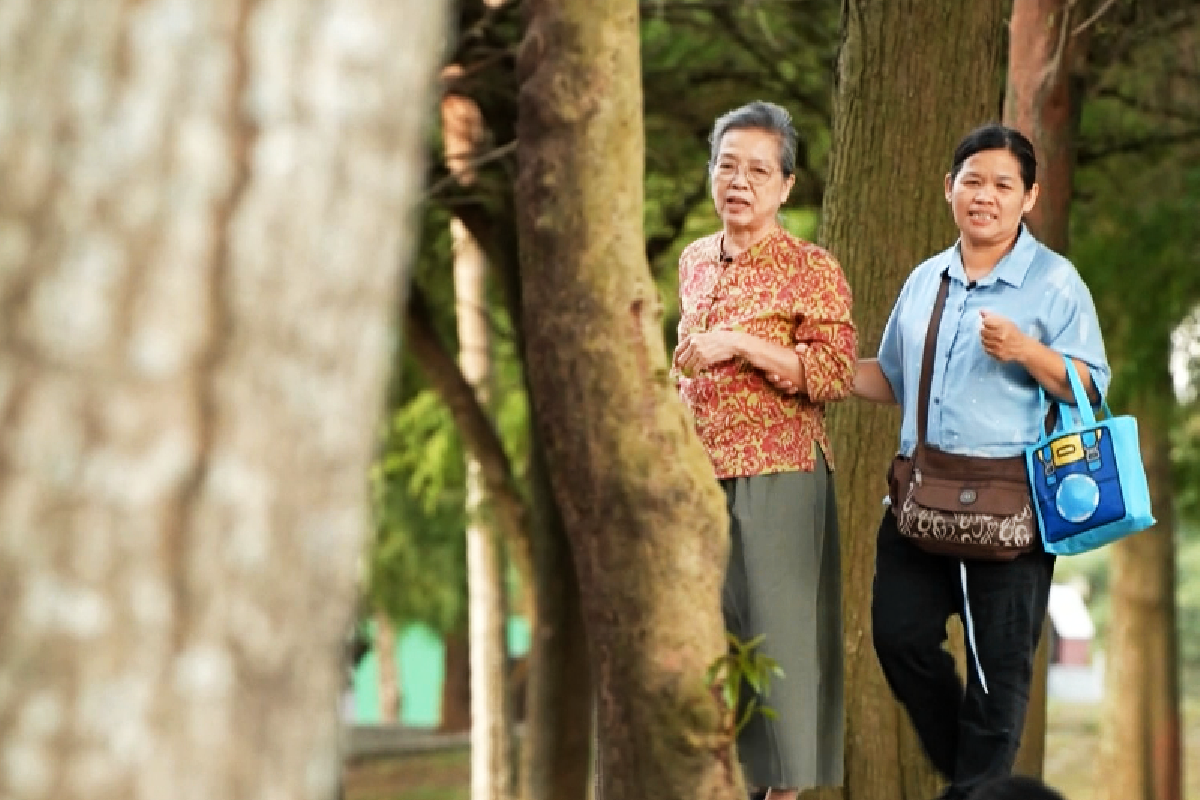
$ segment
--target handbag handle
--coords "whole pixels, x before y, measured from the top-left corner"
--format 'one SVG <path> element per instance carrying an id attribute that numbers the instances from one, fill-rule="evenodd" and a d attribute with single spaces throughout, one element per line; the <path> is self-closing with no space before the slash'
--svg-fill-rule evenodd
<path id="1" fill-rule="evenodd" d="M 1097 423 L 1092 404 L 1071 357 L 1063 355 L 1068 381 L 1074 396 L 1075 405 L 1081 425 L 1093 426 Z M 1059 412 L 1058 423 L 1055 427 L 1055 433 L 1067 433 L 1068 420 L 1075 420 L 1071 405 L 1062 401 L 1057 401 Z M 1046 406 L 1046 391 L 1039 383 L 1039 409 L 1044 413 Z M 1107 419 L 1113 416 L 1105 398 L 1101 396 L 1101 408 Z M 1041 441 L 1046 442 L 1049 437 L 1048 433 L 1042 436 Z"/>

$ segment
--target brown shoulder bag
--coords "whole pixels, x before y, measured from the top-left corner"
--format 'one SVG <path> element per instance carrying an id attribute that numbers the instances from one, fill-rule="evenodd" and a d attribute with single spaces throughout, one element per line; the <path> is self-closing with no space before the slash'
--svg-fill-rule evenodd
<path id="1" fill-rule="evenodd" d="M 917 415 L 918 439 L 913 457 L 896 456 L 889 471 L 889 495 L 900 532 L 926 551 L 961 558 L 1008 561 L 1039 546 L 1039 536 L 1023 457 L 985 458 L 950 454 L 930 446 L 926 443 L 928 412 L 936 341 L 951 278 L 944 272 L 925 339 L 919 388 Z"/>

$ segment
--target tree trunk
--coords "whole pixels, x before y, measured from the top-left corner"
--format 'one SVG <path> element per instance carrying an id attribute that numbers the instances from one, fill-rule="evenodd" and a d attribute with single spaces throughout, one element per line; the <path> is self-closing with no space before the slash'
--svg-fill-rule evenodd
<path id="1" fill-rule="evenodd" d="M 444 661 L 440 729 L 441 733 L 459 733 L 469 731 L 471 726 L 471 695 L 469 649 L 468 640 L 465 632 L 448 633 L 444 638 Z"/>
<path id="2" fill-rule="evenodd" d="M 1175 534 L 1171 475 L 1168 408 L 1161 398 L 1173 398 L 1165 357 L 1157 392 L 1144 394 L 1134 411 L 1140 422 L 1141 444 L 1157 524 L 1149 530 L 1120 541 L 1110 548 L 1111 613 L 1097 783 L 1099 800 L 1182 800 L 1182 739 L 1180 721 L 1180 683 L 1178 671 L 1178 641 L 1175 596 Z"/>
<path id="3" fill-rule="evenodd" d="M 1083 41 L 1068 33 L 1082 21 L 1082 15 L 1071 13 L 1072 7 L 1079 7 L 1075 0 L 1014 0 L 1010 23 L 1009 62 L 1004 111 L 1004 122 L 1018 129 L 1033 141 L 1038 161 L 1039 199 L 1027 219 L 1031 232 L 1048 247 L 1062 254 L 1067 253 L 1075 155 L 1074 144 L 1078 130 L 1080 102 L 1074 77 L 1074 64 L 1083 54 Z"/>
<path id="4" fill-rule="evenodd" d="M 1 796 L 18 800 L 88 798 L 330 798 L 338 786 L 343 639 L 350 624 L 367 504 L 365 475 L 372 455 L 374 415 L 381 406 L 398 264 L 407 262 L 413 239 L 410 214 L 422 179 L 426 111 L 443 33 L 443 3 L 398 4 L 377 0 L 76 2 L 6 4 L 0 30 L 0 416 L 0 581 L 9 597 L 0 621 L 5 654 L 0 683 Z"/>
<path id="5" fill-rule="evenodd" d="M 522 765 L 522 800 L 585 800 L 588 791 L 592 743 L 592 687 L 577 575 L 563 523 L 552 494 L 542 443 L 535 433 L 532 450 L 531 478 L 537 534 L 533 538 L 534 581 L 538 605 L 530 655 Z"/>
<path id="6" fill-rule="evenodd" d="M 396 657 L 396 638 L 394 625 L 385 613 L 375 613 L 375 648 L 378 670 L 379 720 L 384 723 L 398 722 L 401 699 L 400 694 L 399 669 Z"/>
<path id="7" fill-rule="evenodd" d="M 1080 105 L 1072 68 L 1082 49 L 1082 41 L 1069 33 L 1080 21 L 1070 13 L 1072 0 L 1014 0 L 1010 23 L 1009 52 L 1004 114 L 1005 123 L 1025 133 L 1033 142 L 1038 161 L 1039 200 L 1026 220 L 1033 235 L 1052 249 L 1065 255 L 1068 247 L 1070 205 L 1073 185 L 1074 143 L 1078 129 Z M 1047 618 L 1035 660 L 1035 671 L 1022 741 L 1016 764 L 1017 772 L 1041 777 L 1044 765 L 1047 710 L 1048 643 L 1050 622 Z"/>
<path id="8" fill-rule="evenodd" d="M 506 611 L 501 548 L 484 512 L 487 500 L 479 462 L 467 454 L 467 567 L 470 671 L 471 675 L 471 768 L 472 800 L 508 800 L 514 793 L 511 713 L 507 689 Z M 480 248 L 457 218 L 450 223 L 454 245 L 454 275 L 460 360 L 463 376 L 474 389 L 481 405 L 488 404 L 491 364 L 486 292 L 486 265 Z"/>
<path id="9" fill-rule="evenodd" d="M 954 241 L 955 229 L 942 192 L 954 145 L 969 129 L 992 118 L 1000 106 L 999 79 L 1004 18 L 1004 4 L 935 0 L 900 5 L 866 0 L 844 0 L 829 182 L 826 191 L 821 239 L 842 262 L 855 295 L 855 310 L 863 355 L 874 355 L 884 325 L 905 278 L 918 263 Z M 847 685 L 846 797 L 850 800 L 876 800 L 883 797 L 924 800 L 936 794 L 937 779 L 924 757 L 909 757 L 919 751 L 905 714 L 897 707 L 883 678 L 872 648 L 870 609 L 876 533 L 881 518 L 887 465 L 896 450 L 900 420 L 896 410 L 849 400 L 833 410 L 830 424 L 840 468 L 837 475 L 843 550 Z"/>
<path id="10" fill-rule="evenodd" d="M 520 58 L 519 197 L 526 356 L 535 415 L 578 574 L 598 701 L 599 757 L 605 800 L 743 798 L 739 772 L 734 764 L 731 732 L 721 730 L 723 708 L 706 683 L 705 671 L 725 650 L 719 595 L 728 544 L 724 505 L 710 466 L 668 376 L 658 297 L 645 260 L 642 230 L 642 139 L 638 7 L 636 0 L 529 0 L 528 27 Z"/>

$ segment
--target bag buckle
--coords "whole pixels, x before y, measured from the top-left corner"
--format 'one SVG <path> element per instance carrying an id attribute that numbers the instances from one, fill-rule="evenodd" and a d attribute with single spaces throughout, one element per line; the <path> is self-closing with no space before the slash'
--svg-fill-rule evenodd
<path id="1" fill-rule="evenodd" d="M 963 505 L 970 505 L 977 501 L 978 496 L 976 490 L 968 488 L 961 490 L 959 497 L 959 502 Z"/>

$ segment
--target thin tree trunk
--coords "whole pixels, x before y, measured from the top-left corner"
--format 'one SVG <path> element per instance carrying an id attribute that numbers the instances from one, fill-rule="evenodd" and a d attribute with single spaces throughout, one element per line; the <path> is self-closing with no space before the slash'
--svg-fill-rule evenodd
<path id="1" fill-rule="evenodd" d="M 1178 640 L 1175 597 L 1175 532 L 1171 476 L 1168 408 L 1162 398 L 1173 398 L 1165 367 L 1155 394 L 1147 392 L 1133 410 L 1140 423 L 1142 453 L 1150 484 L 1153 510 L 1158 523 L 1149 530 L 1114 544 L 1110 555 L 1111 617 L 1106 663 L 1106 681 L 1097 776 L 1099 800 L 1182 800 L 1182 737 L 1180 721 L 1180 684 L 1178 670 Z"/>
<path id="2" fill-rule="evenodd" d="M 1070 207 L 1073 185 L 1074 145 L 1079 123 L 1079 105 L 1073 68 L 1082 51 L 1082 41 L 1069 33 L 1080 21 L 1070 10 L 1078 5 L 1070 0 L 1014 0 L 1009 29 L 1009 51 L 1004 122 L 1024 132 L 1033 142 L 1038 162 L 1039 199 L 1026 220 L 1032 233 L 1053 250 L 1066 255 L 1068 245 Z M 1047 689 L 1049 625 L 1047 618 L 1035 658 L 1034 677 L 1016 771 L 1041 777 L 1044 765 L 1047 710 Z"/>
<path id="3" fill-rule="evenodd" d="M 394 626 L 386 614 L 380 612 L 375 614 L 375 649 L 378 671 L 378 696 L 380 721 L 384 723 L 393 723 L 398 721 L 400 708 L 400 695 L 399 668 L 396 657 L 396 638 Z"/>
<path id="4" fill-rule="evenodd" d="M 705 671 L 726 649 L 718 597 L 728 548 L 724 505 L 710 466 L 668 376 L 657 293 L 645 261 L 642 228 L 642 133 L 637 0 L 529 0 L 527 33 L 522 47 L 518 191 L 526 356 L 536 420 L 578 573 L 597 697 L 604 800 L 706 800 L 743 798 L 729 733 L 721 730 L 722 707 L 706 684 Z"/>
<path id="5" fill-rule="evenodd" d="M 440 726 L 439 730 L 444 733 L 460 733 L 469 731 L 471 726 L 471 693 L 469 647 L 466 631 L 461 631 L 445 635 L 444 640 L 444 660 Z"/>
<path id="6" fill-rule="evenodd" d="M 428 102 L 443 33 L 443 3 L 397 4 L 380 0 L 279 0 L 270 4 L 219 0 L 137 3 L 66 0 L 52 4 L 7 2 L 0 13 L 0 473 L 0 581 L 8 596 L 0 620 L 0 739 L 5 745 L 0 795 L 17 800 L 329 798 L 338 788 L 343 639 L 350 624 L 366 513 L 365 485 L 389 350 L 399 263 L 407 263 L 413 239 L 410 217 L 421 181 Z"/>
<path id="7" fill-rule="evenodd" d="M 514 793 L 510 704 L 507 689 L 507 658 L 505 632 L 507 604 L 504 591 L 502 554 L 498 541 L 483 512 L 487 499 L 478 461 L 467 454 L 467 566 L 470 670 L 471 674 L 471 779 L 473 800 L 508 800 Z M 461 366 L 464 378 L 472 385 L 481 405 L 488 404 L 491 364 L 486 292 L 486 264 L 479 246 L 457 218 L 450 223 L 454 245 L 454 277 Z"/>
<path id="8" fill-rule="evenodd" d="M 864 355 L 874 355 L 884 325 L 905 278 L 919 262 L 953 242 L 955 230 L 943 196 L 943 182 L 956 141 L 971 128 L 993 117 L 1000 105 L 999 78 L 1004 28 L 1004 4 L 935 0 L 905 4 L 844 0 L 830 172 L 825 201 L 821 239 L 842 262 L 855 293 L 855 313 Z M 846 797 L 850 800 L 876 800 L 883 797 L 924 800 L 936 794 L 937 778 L 920 752 L 905 714 L 897 707 L 883 678 L 872 648 L 870 609 L 876 533 L 881 516 L 887 466 L 896 449 L 900 420 L 896 410 L 849 400 L 831 413 L 831 428 L 839 465 L 837 476 L 843 549 L 847 684 Z"/>

